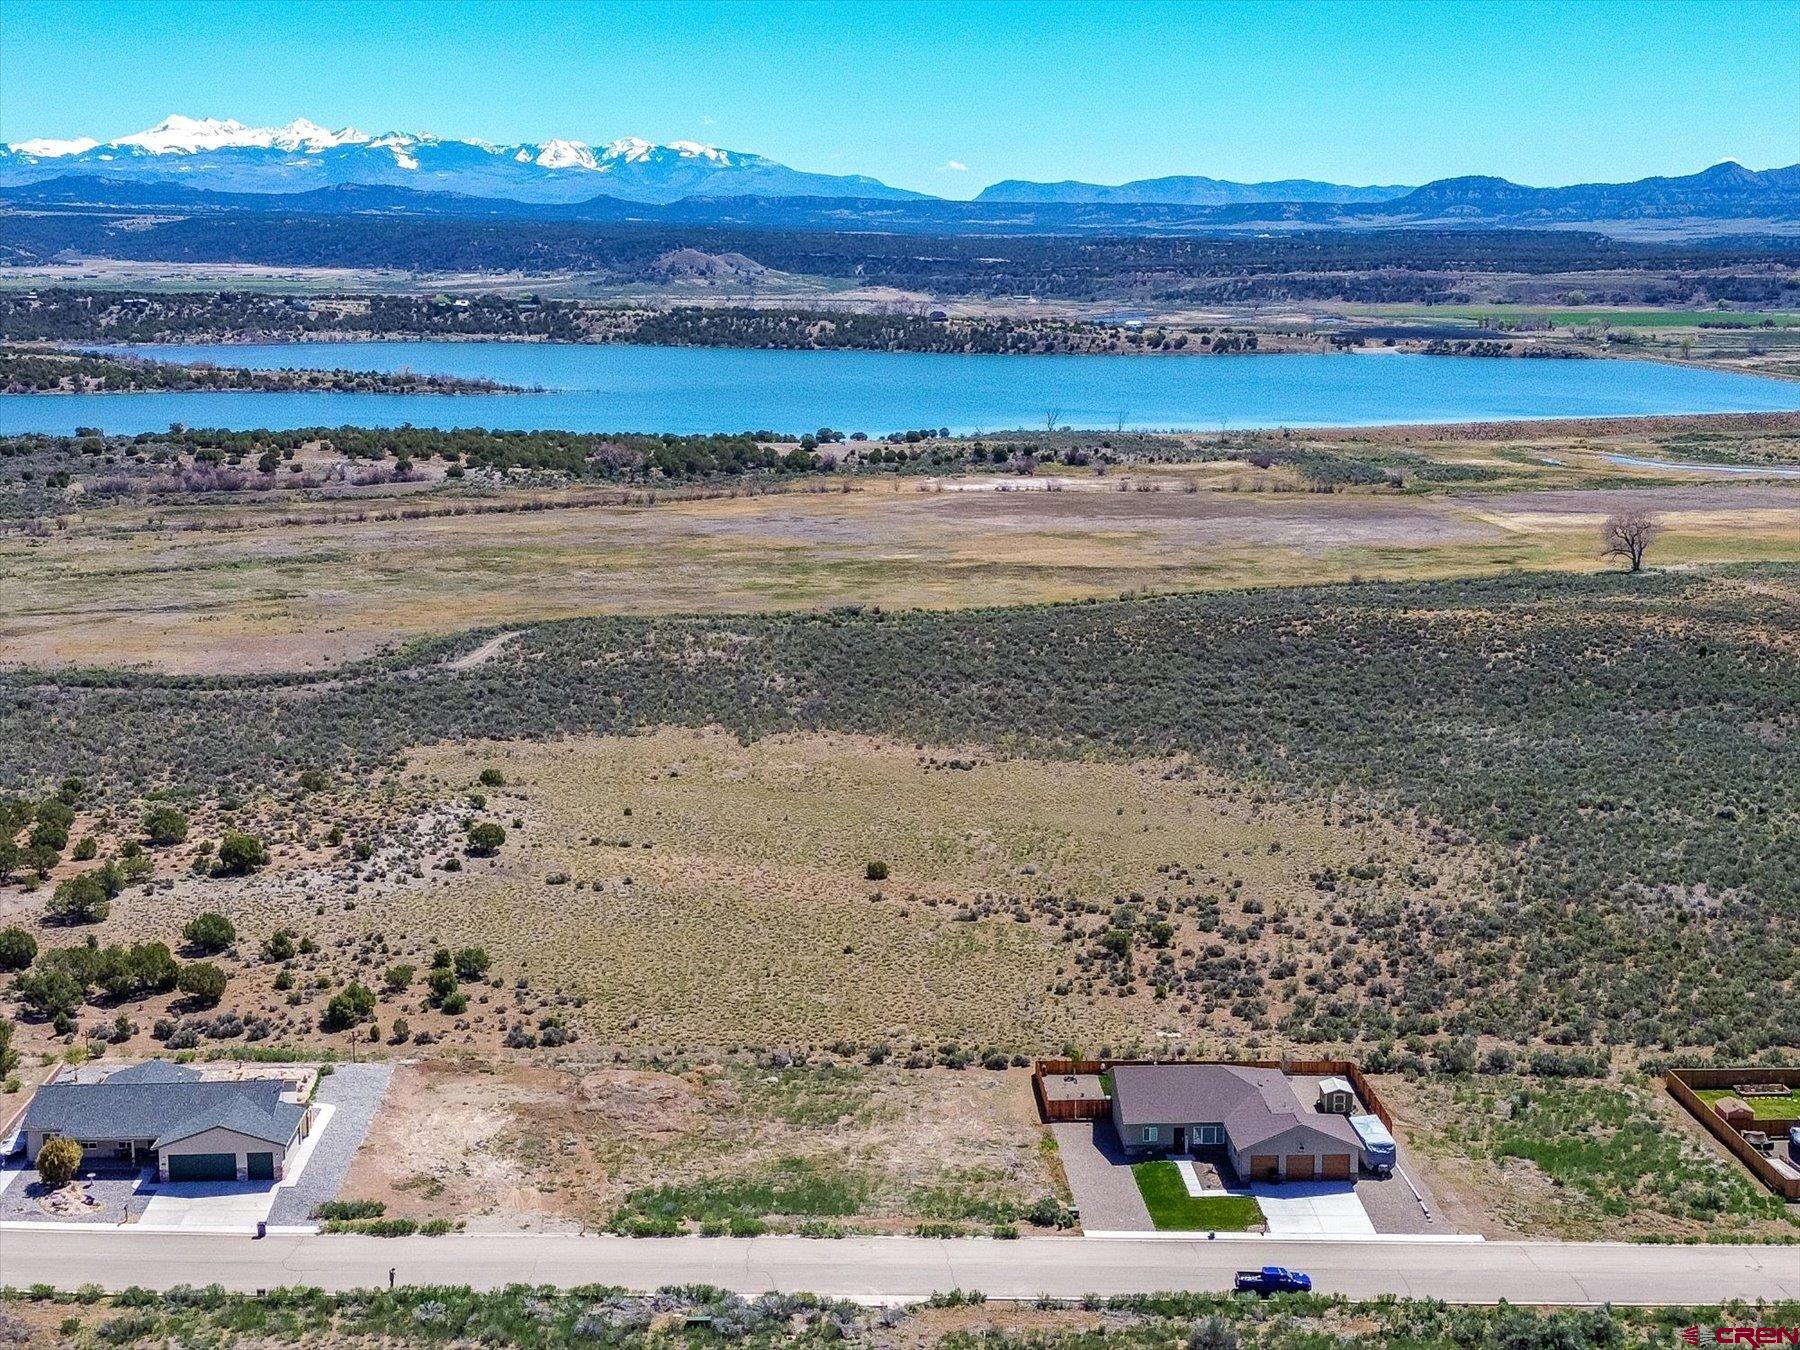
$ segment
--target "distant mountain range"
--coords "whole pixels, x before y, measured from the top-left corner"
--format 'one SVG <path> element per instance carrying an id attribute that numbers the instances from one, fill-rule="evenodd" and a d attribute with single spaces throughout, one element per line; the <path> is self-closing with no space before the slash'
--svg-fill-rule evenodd
<path id="1" fill-rule="evenodd" d="M 325 214 L 377 211 L 424 214 L 751 224 L 766 228 L 1020 233 L 1422 227 L 1567 228 L 1713 233 L 1790 233 L 1800 226 L 1800 165 L 1755 172 L 1729 161 L 1692 175 L 1552 188 L 1527 187 L 1494 177 L 1458 177 L 1420 185 L 1350 186 L 1310 180 L 1240 183 L 1198 176 L 1163 177 L 1122 184 L 1000 182 L 965 202 L 894 188 L 871 177 L 798 171 L 762 156 L 684 141 L 660 145 L 629 137 L 599 147 L 564 139 L 509 145 L 397 132 L 377 135 L 300 120 L 276 129 L 174 115 L 147 131 L 109 141 L 36 139 L 0 147 L 0 198 L 10 201 L 296 210 Z"/>
<path id="2" fill-rule="evenodd" d="M 1337 204 L 1383 202 L 1402 197 L 1416 189 L 1406 186 L 1358 187 L 1301 179 L 1246 184 L 1200 176 L 1172 176 L 1108 186 L 1074 181 L 1042 183 L 1008 179 L 986 188 L 975 198 L 977 202 L 1083 204 L 1166 204 L 1208 207 L 1260 203 L 1326 203 Z"/>
<path id="3" fill-rule="evenodd" d="M 792 169 L 761 156 L 683 141 L 662 145 L 627 137 L 599 147 L 568 139 L 510 145 L 398 132 L 373 136 L 350 127 L 333 131 L 303 119 L 279 128 L 250 128 L 238 122 L 171 116 L 151 129 L 112 141 L 38 139 L 7 145 L 0 153 L 0 186 L 16 186 L 74 175 L 138 183 L 165 182 L 222 192 L 296 193 L 343 185 L 384 186 L 540 203 L 574 202 L 600 196 L 629 201 L 664 203 L 695 197 L 843 197 L 874 200 L 906 199 L 921 196 L 863 176 L 815 174 Z"/>

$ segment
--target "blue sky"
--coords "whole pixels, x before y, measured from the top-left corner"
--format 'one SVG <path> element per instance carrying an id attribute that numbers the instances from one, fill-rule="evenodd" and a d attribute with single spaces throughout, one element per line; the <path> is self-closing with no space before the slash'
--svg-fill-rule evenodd
<path id="1" fill-rule="evenodd" d="M 1800 161 L 1800 1 L 1481 3 L 1375 0 L 1345 3 L 840 3 L 460 3 L 456 0 L 0 0 L 0 139 L 131 133 L 175 112 L 265 124 L 295 119 L 511 141 L 564 136 L 601 143 L 622 135 L 703 140 L 819 171 L 868 173 L 899 185 L 960 197 L 1000 178 L 1122 180 L 1173 173 L 1411 183 L 1476 171 L 1544 184 L 1692 171 L 1727 157 L 1761 168 Z"/>

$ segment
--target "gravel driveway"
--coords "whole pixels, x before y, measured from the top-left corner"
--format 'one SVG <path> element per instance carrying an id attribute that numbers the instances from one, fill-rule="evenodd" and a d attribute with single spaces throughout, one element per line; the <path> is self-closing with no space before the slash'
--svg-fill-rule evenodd
<path id="1" fill-rule="evenodd" d="M 1089 1122 L 1052 1123 L 1061 1162 L 1080 1215 L 1081 1227 L 1087 1232 L 1151 1231 L 1154 1227 L 1130 1166 L 1121 1148 L 1110 1118 Z"/>
<path id="2" fill-rule="evenodd" d="M 267 1221 L 272 1227 L 308 1224 L 313 1207 L 338 1196 L 352 1161 L 387 1090 L 393 1066 L 387 1063 L 339 1064 L 332 1073 L 321 1081 L 313 1100 L 334 1105 L 335 1111 L 295 1185 L 280 1189 Z"/>

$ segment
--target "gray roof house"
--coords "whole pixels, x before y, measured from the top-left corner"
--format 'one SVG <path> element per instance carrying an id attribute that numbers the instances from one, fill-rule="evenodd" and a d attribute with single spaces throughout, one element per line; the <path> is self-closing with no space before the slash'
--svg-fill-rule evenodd
<path id="1" fill-rule="evenodd" d="M 310 1110 L 304 1103 L 286 1100 L 287 1083 L 274 1077 L 212 1082 L 193 1069 L 161 1060 L 116 1070 L 98 1083 L 49 1083 L 37 1092 L 21 1123 L 28 1156 L 35 1160 L 45 1141 L 53 1137 L 73 1138 L 83 1145 L 85 1166 L 154 1166 L 162 1181 L 239 1180 L 281 1180 L 290 1153 L 310 1128 Z"/>
<path id="2" fill-rule="evenodd" d="M 1113 1069 L 1113 1119 L 1122 1147 L 1129 1153 L 1223 1151 L 1240 1177 L 1255 1180 L 1345 1179 L 1354 1177 L 1362 1143 L 1344 1116 L 1318 1114 L 1303 1107 L 1283 1072 L 1216 1064 L 1121 1065 Z"/>

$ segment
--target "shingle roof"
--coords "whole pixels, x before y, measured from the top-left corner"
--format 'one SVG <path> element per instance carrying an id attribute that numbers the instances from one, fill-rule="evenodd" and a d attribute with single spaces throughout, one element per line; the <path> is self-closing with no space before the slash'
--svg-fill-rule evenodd
<path id="1" fill-rule="evenodd" d="M 157 1148 L 214 1127 L 228 1128 L 249 1137 L 281 1144 L 290 1142 L 305 1112 L 305 1106 L 280 1100 L 284 1084 L 273 1078 L 210 1083 L 184 1071 L 172 1077 L 139 1065 L 139 1072 L 123 1071 L 95 1084 L 57 1083 L 41 1087 L 25 1114 L 22 1129 L 51 1132 L 79 1139 L 153 1139 Z"/>
<path id="2" fill-rule="evenodd" d="M 1315 1130 L 1337 1142 L 1355 1147 L 1358 1138 L 1343 1117 L 1319 1114 L 1303 1109 L 1285 1075 L 1278 1070 L 1218 1065 L 1132 1065 L 1113 1069 L 1115 1110 L 1120 1124 L 1128 1128 L 1149 1125 L 1184 1125 L 1215 1122 L 1223 1124 L 1234 1149 L 1246 1150 L 1298 1127 Z"/>
<path id="3" fill-rule="evenodd" d="M 162 1060 L 152 1060 L 119 1069 L 107 1075 L 102 1081 L 111 1084 L 193 1082 L 202 1080 L 200 1072 L 187 1066 Z"/>

